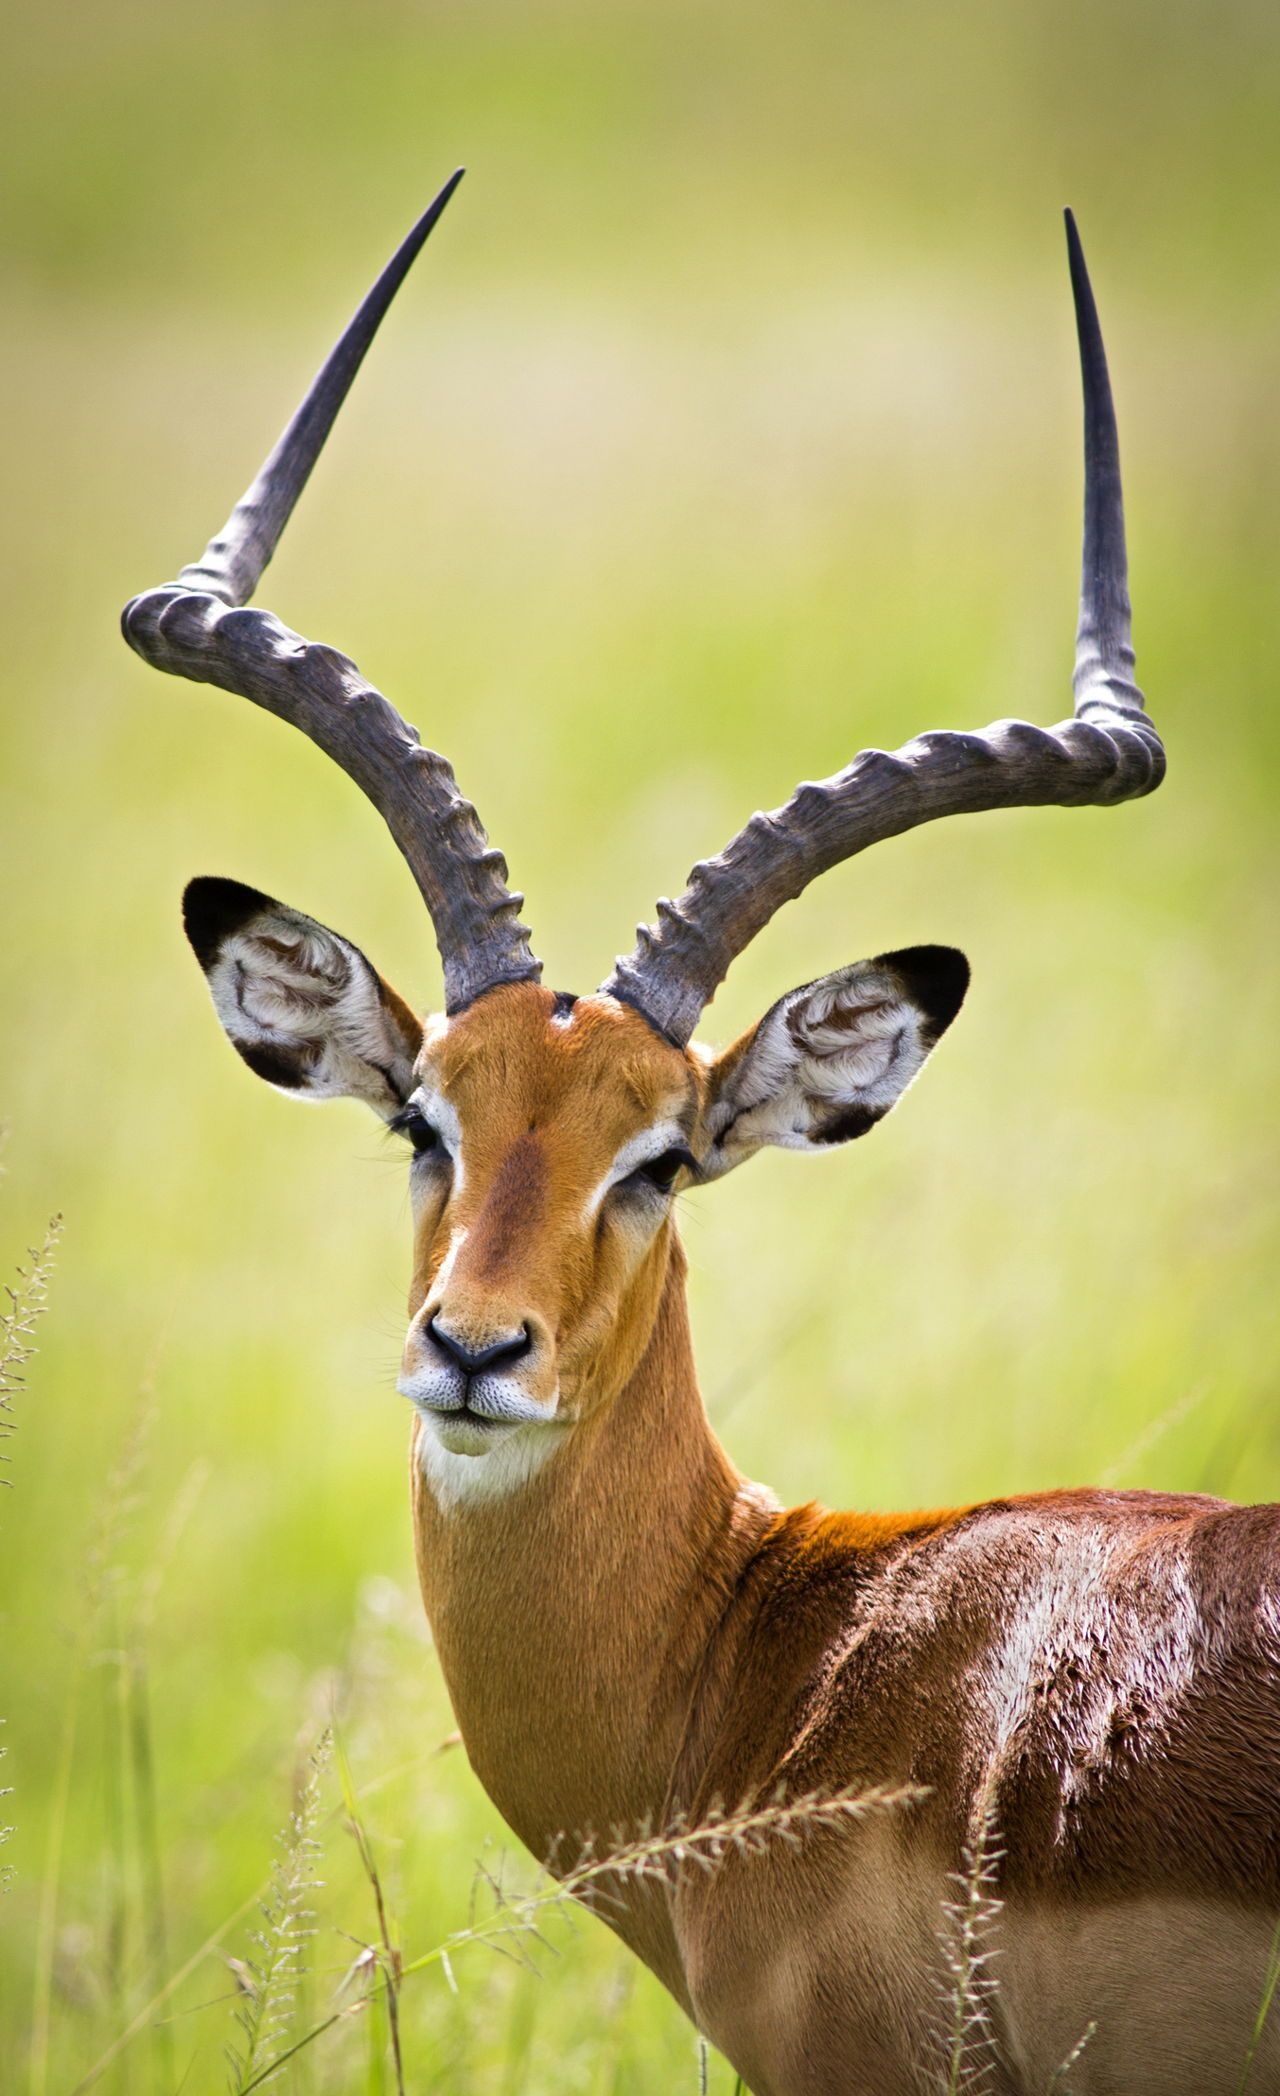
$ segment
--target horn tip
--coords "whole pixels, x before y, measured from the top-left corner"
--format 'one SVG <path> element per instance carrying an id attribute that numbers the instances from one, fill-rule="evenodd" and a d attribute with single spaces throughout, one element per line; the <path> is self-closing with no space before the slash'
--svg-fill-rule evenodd
<path id="1" fill-rule="evenodd" d="M 459 166 L 451 174 L 423 211 L 409 237 L 410 241 L 420 242 L 433 228 L 451 200 L 466 171 L 464 166 Z"/>

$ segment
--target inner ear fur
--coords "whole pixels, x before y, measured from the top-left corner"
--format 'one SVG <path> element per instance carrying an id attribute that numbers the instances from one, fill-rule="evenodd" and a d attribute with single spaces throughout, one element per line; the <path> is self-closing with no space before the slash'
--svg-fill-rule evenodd
<path id="1" fill-rule="evenodd" d="M 790 991 L 711 1065 L 705 1124 L 712 1140 L 701 1166 L 702 1178 L 717 1177 L 765 1145 L 812 1151 L 862 1137 L 896 1104 L 958 1012 L 969 983 L 969 965 L 958 949 L 921 945 L 861 961 Z"/>
<path id="2" fill-rule="evenodd" d="M 272 1086 L 309 1099 L 358 1097 L 384 1117 L 394 1113 L 411 1093 L 423 1026 L 402 997 L 378 974 L 358 947 L 321 923 L 245 884 L 221 878 L 201 877 L 190 882 L 183 896 L 183 926 L 203 971 L 223 1029 L 246 1064 Z"/>

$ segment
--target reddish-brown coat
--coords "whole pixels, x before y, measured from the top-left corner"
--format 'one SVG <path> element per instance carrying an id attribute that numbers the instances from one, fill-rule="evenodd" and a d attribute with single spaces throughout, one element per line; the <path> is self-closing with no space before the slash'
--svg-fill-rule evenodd
<path id="1" fill-rule="evenodd" d="M 414 1464 L 415 1520 L 423 1593 L 472 1764 L 513 1828 L 538 1855 L 571 1860 L 582 1832 L 652 1824 L 767 1794 L 920 1784 L 928 1797 L 843 1833 L 681 1877 L 674 1892 L 629 1886 L 606 1916 L 739 2066 L 756 2096 L 883 2095 L 935 2086 L 942 1906 L 985 1807 L 996 1831 L 1007 1942 L 989 2091 L 1041 2089 L 1118 1974 L 1128 1972 L 1143 2014 L 1112 2017 L 1072 2087 L 1163 2096 L 1215 2087 L 1217 2031 L 1227 2059 L 1242 2056 L 1280 1886 L 1280 1510 L 1148 1494 L 1070 1491 L 911 1515 L 833 1514 L 812 1505 L 785 1512 L 739 1475 L 712 1434 L 696 1385 L 677 1235 L 664 1224 L 641 1253 L 584 1216 L 584 1199 L 619 1144 L 656 1115 L 704 1098 L 708 1074 L 617 1006 L 588 1008 L 582 1027 L 552 1027 L 545 992 L 502 991 L 504 1028 L 455 1020 L 427 1061 L 471 1133 L 461 1211 L 470 1227 L 450 1284 L 481 1291 L 490 1316 L 531 1304 L 558 1335 L 568 1436 L 517 1492 L 447 1509 Z M 426 1215 L 414 1301 L 426 1296 L 449 1229 Z M 521 1188 L 539 1204 L 537 1228 L 525 1228 Z"/>

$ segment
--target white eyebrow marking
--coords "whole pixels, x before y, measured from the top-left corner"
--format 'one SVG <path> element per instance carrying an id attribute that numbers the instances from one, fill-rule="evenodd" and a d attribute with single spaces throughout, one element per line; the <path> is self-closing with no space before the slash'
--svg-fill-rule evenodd
<path id="1" fill-rule="evenodd" d="M 633 1137 L 618 1152 L 610 1169 L 589 1196 L 584 1209 L 585 1219 L 589 1221 L 595 1216 L 609 1190 L 641 1165 L 659 1157 L 668 1149 L 686 1146 L 687 1140 L 685 1129 L 675 1119 L 667 1119 Z"/>

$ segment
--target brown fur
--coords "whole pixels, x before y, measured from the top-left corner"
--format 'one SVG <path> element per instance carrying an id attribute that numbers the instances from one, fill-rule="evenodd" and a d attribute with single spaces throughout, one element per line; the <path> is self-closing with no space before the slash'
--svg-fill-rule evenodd
<path id="1" fill-rule="evenodd" d="M 1040 2091 L 1091 2019 L 1107 2022 L 1070 2077 L 1074 2092 L 1172 2096 L 1233 2086 L 1257 2004 L 1280 1877 L 1280 1510 L 1140 1493 L 1060 1492 L 956 1510 L 892 1516 L 781 1509 L 736 1471 L 712 1434 L 698 1393 L 685 1308 L 683 1256 L 669 1220 L 647 1227 L 583 1204 L 623 1143 L 659 1118 L 706 1110 L 718 1073 L 660 1042 L 636 1015 L 603 999 L 581 1001 L 569 1026 L 554 1026 L 549 992 L 498 991 L 427 1039 L 425 1071 L 456 1107 L 465 1137 L 463 1193 L 428 1202 L 420 1219 L 413 1307 L 426 1315 L 445 1248 L 464 1229 L 445 1292 L 450 1322 L 478 1337 L 528 1321 L 542 1337 L 533 1376 L 571 1428 L 539 1471 L 506 1496 L 445 1507 L 413 1462 L 415 1529 L 422 1591 L 470 1759 L 501 1812 L 534 1853 L 564 1867 L 587 1829 L 631 1828 L 768 1794 L 908 1783 L 927 1787 L 925 1800 L 842 1832 L 680 1876 L 673 1891 L 633 1885 L 607 1917 L 736 2064 L 757 2096 L 920 2090 L 940 2086 L 942 1904 L 986 1805 L 997 1835 L 1002 1961 L 986 2090 Z M 1251 2086 L 1280 2088 L 1280 2056 L 1266 2039 Z"/>

